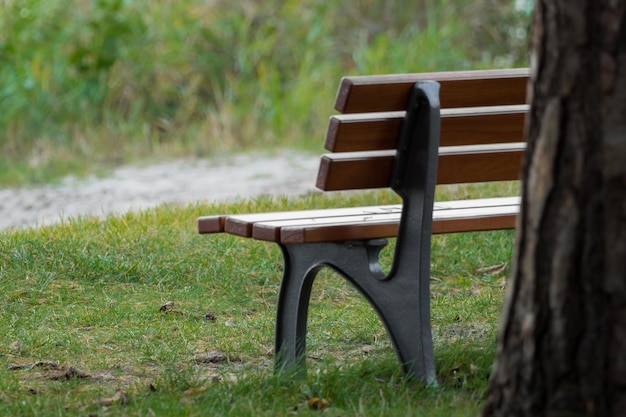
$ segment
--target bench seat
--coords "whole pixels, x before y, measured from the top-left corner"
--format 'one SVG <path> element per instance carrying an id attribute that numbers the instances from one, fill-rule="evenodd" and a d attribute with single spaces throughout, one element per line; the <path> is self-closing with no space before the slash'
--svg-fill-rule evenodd
<path id="1" fill-rule="evenodd" d="M 371 206 L 360 207 L 251 214 L 205 216 L 197 219 L 200 234 L 224 232 L 243 237 L 248 237 L 265 241 L 286 244 L 313 243 L 329 241 L 342 241 L 387 238 L 396 237 L 402 213 L 402 205 L 393 205 Z M 479 199 L 438 202 L 434 203 L 432 234 L 509 229 L 515 228 L 515 220 L 519 211 L 520 197 L 501 197 L 499 198 Z"/>

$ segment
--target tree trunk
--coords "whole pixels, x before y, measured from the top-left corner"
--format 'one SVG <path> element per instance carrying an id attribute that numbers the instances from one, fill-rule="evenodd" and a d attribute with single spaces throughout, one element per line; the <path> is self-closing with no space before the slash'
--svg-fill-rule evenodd
<path id="1" fill-rule="evenodd" d="M 527 124 L 528 151 L 523 173 L 522 200 L 514 259 L 500 330 L 496 362 L 484 412 L 484 416 L 626 416 L 626 0 L 536 0 L 533 31 L 531 111 Z"/>

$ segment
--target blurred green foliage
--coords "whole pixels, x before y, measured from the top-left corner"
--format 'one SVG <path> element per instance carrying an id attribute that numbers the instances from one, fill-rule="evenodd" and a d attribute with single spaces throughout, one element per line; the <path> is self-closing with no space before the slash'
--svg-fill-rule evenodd
<path id="1" fill-rule="evenodd" d="M 344 75 L 526 66 L 526 32 L 529 14 L 516 11 L 514 3 L 491 0 L 422 0 L 411 2 L 399 0 L 264 0 L 160 0 L 3 0 L 0 5 L 0 184 L 45 181 L 64 174 L 146 158 L 207 154 L 264 146 L 285 146 L 311 149 L 319 147 L 338 81 Z"/>

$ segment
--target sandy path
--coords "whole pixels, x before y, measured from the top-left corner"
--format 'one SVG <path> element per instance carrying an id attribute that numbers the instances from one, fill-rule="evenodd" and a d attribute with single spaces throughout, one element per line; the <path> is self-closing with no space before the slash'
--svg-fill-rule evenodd
<path id="1" fill-rule="evenodd" d="M 276 195 L 294 195 L 314 190 L 314 183 L 319 157 L 295 152 L 285 152 L 273 155 L 250 154 L 212 160 L 187 161 L 180 160 L 144 167 L 123 167 L 116 169 L 110 177 L 81 179 L 67 178 L 57 185 L 17 189 L 0 189 L 0 229 L 13 226 L 22 227 L 53 224 L 63 219 L 83 215 L 105 216 L 113 213 L 118 214 L 133 210 L 139 210 L 163 204 L 183 204 L 199 201 L 231 200 L 240 197 L 251 197 L 265 194 Z"/>

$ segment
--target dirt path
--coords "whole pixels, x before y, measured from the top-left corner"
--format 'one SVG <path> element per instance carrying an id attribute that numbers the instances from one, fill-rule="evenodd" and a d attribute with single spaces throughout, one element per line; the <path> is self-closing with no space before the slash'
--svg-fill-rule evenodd
<path id="1" fill-rule="evenodd" d="M 240 197 L 251 197 L 265 194 L 276 195 L 294 195 L 314 190 L 314 180 L 319 158 L 315 156 L 293 152 L 285 152 L 271 155 L 253 154 L 240 155 L 213 160 L 190 161 L 180 160 L 144 167 L 122 167 L 115 170 L 110 177 L 81 179 L 67 178 L 59 184 L 33 188 L 11 189 L 0 189 L 0 229 L 14 226 L 27 227 L 52 224 L 63 219 L 83 215 L 103 216 L 148 208 L 163 204 L 185 204 L 197 201 L 231 200 Z"/>

